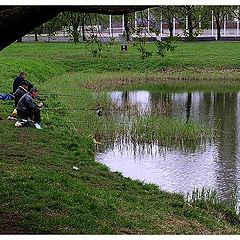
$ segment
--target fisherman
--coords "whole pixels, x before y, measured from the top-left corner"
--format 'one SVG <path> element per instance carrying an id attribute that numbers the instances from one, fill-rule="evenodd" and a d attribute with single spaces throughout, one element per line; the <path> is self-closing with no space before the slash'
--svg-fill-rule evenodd
<path id="1" fill-rule="evenodd" d="M 17 115 L 17 111 L 16 109 L 18 102 L 23 95 L 28 92 L 28 82 L 24 80 L 20 82 L 20 85 L 14 94 L 15 105 L 15 109 L 13 111 L 10 116 L 7 117 L 8 120 L 16 120 Z"/>
<path id="2" fill-rule="evenodd" d="M 23 80 L 27 82 L 28 84 L 28 90 L 29 92 L 32 87 L 33 89 L 33 86 L 30 82 L 26 80 L 26 73 L 24 72 L 20 72 L 19 76 L 15 79 L 13 83 L 13 87 L 12 92 L 15 93 L 15 92 L 18 88 L 20 85 L 21 81 L 23 81 Z"/>
<path id="3" fill-rule="evenodd" d="M 24 80 L 22 81 L 21 81 L 19 86 L 17 90 L 16 90 L 14 94 L 15 98 L 15 107 L 17 107 L 18 102 L 23 95 L 28 92 L 28 82 Z"/>
<path id="4" fill-rule="evenodd" d="M 41 129 L 41 124 L 40 126 L 41 120 L 40 113 L 40 109 L 42 106 L 42 104 L 38 105 L 32 101 L 38 97 L 38 91 L 36 88 L 32 88 L 29 92 L 23 95 L 20 99 L 17 105 L 17 113 L 19 117 L 24 119 L 27 120 L 30 118 L 34 123 L 34 125 L 37 129 Z"/>

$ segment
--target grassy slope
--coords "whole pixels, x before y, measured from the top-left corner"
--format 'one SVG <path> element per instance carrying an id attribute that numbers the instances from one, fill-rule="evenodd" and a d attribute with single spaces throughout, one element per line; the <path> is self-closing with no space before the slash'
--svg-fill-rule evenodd
<path id="1" fill-rule="evenodd" d="M 155 186 L 124 178 L 118 173 L 112 173 L 106 167 L 99 164 L 94 161 L 95 148 L 91 137 L 81 129 L 72 129 L 67 123 L 61 122 L 63 118 L 61 114 L 51 113 L 50 117 L 43 114 L 44 119 L 47 123 L 46 128 L 41 131 L 29 128 L 18 129 L 13 126 L 13 122 L 0 120 L 0 162 L 1 166 L 0 203 L 1 209 L 0 216 L 3 223 L 0 228 L 0 232 L 27 233 L 73 233 L 80 234 L 120 233 L 139 234 L 152 233 L 177 234 L 239 233 L 239 227 L 236 220 L 229 210 L 212 208 L 210 204 L 200 202 L 196 204 L 185 203 L 181 196 L 160 191 Z M 46 93 L 55 86 L 54 91 L 68 94 L 75 89 L 74 94 L 78 93 L 83 94 L 80 103 L 90 107 L 93 102 L 86 101 L 88 91 L 82 88 L 83 83 L 91 88 L 95 88 L 93 82 L 103 78 L 113 81 L 120 75 L 122 83 L 129 75 L 134 79 L 138 76 L 155 76 L 159 69 L 167 69 L 167 76 L 172 74 L 171 69 L 178 68 L 186 72 L 191 72 L 193 68 L 200 67 L 207 71 L 212 71 L 216 68 L 216 75 L 221 68 L 227 74 L 226 69 L 238 68 L 237 61 L 239 54 L 236 49 L 240 43 L 212 43 L 180 44 L 179 48 L 162 61 L 157 58 L 150 59 L 146 62 L 139 59 L 135 50 L 130 48 L 129 53 L 124 55 L 118 53 L 119 48 L 114 48 L 99 60 L 90 57 L 83 45 L 67 44 L 30 44 L 15 44 L 1 52 L 0 57 L 1 80 L 2 92 L 7 92 L 11 87 L 12 80 L 19 71 L 24 70 L 28 73 L 30 79 Z M 1 116 L 5 118 L 8 114 L 11 108 L 6 102 L 1 102 Z M 68 85 L 68 79 L 79 80 L 79 86 Z M 53 105 L 63 102 L 68 105 L 70 100 L 54 99 Z M 221 56 L 220 47 L 225 53 L 224 57 L 217 61 L 217 56 Z M 74 171 L 73 166 L 79 167 L 79 171 Z M 234 77 L 234 83 L 238 84 L 238 79 Z M 234 69 L 230 73 L 236 74 Z"/>

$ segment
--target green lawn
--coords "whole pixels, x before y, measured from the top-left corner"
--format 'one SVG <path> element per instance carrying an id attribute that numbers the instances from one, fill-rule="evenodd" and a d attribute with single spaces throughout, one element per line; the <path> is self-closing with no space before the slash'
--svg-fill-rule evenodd
<path id="1" fill-rule="evenodd" d="M 27 71 L 29 80 L 37 86 L 42 94 L 56 93 L 68 95 L 73 94 L 79 97 L 50 96 L 45 99 L 46 107 L 61 108 L 61 111 L 42 111 L 44 129 L 40 130 L 29 128 L 14 128 L 14 122 L 5 120 L 14 107 L 8 102 L 0 102 L 0 116 L 4 118 L 0 123 L 0 163 L 1 167 L 0 200 L 1 233 L 27 233 L 106 234 L 239 234 L 239 220 L 232 210 L 220 205 L 215 206 L 210 203 L 201 201 L 194 203 L 187 203 L 181 195 L 169 193 L 159 190 L 156 186 L 125 178 L 118 172 L 110 172 L 108 168 L 98 163 L 94 159 L 96 148 L 93 141 L 94 131 L 103 125 L 103 120 L 93 112 L 70 112 L 66 110 L 74 105 L 83 108 L 94 108 L 97 103 L 108 105 L 109 101 L 105 95 L 92 97 L 92 92 L 97 90 L 110 89 L 128 85 L 131 80 L 134 88 L 149 81 L 154 86 L 155 82 L 169 88 L 186 88 L 189 82 L 199 82 L 198 88 L 219 87 L 239 88 L 239 77 L 238 70 L 240 66 L 238 60 L 240 43 L 183 43 L 177 42 L 178 48 L 163 59 L 155 56 L 144 61 L 140 59 L 137 50 L 130 45 L 127 53 L 120 53 L 120 46 L 116 45 L 105 50 L 100 58 L 93 58 L 87 50 L 85 44 L 63 43 L 16 43 L 3 50 L 0 54 L 0 68 L 2 75 L 0 82 L 1 92 L 11 92 L 12 81 L 21 70 Z M 149 44 L 149 49 L 154 49 L 153 44 Z M 80 119 L 77 125 L 72 120 Z M 78 167 L 79 171 L 73 170 L 74 166 Z"/>

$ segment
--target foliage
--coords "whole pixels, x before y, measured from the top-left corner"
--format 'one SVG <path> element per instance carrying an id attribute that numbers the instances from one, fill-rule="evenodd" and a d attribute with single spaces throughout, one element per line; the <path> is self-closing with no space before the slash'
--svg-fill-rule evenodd
<path id="1" fill-rule="evenodd" d="M 64 14 L 63 12 L 64 24 L 66 27 L 67 25 L 67 28 L 69 35 L 73 37 L 73 41 L 76 43 L 79 42 L 80 33 L 80 29 L 79 28 L 81 24 L 84 25 L 85 14 L 84 13 L 72 12 L 65 12 Z M 83 36 L 84 36 L 84 31 L 83 34 L 82 32 Z"/>
<path id="2" fill-rule="evenodd" d="M 184 34 L 189 40 L 193 41 L 204 29 L 208 29 L 211 25 L 212 17 L 212 10 L 218 28 L 220 27 L 223 20 L 227 18 L 231 20 L 235 17 L 239 18 L 238 6 L 211 6 L 199 5 L 169 6 L 162 5 L 149 8 L 150 16 L 149 20 L 147 16 L 147 10 L 141 11 L 136 13 L 138 19 L 135 19 L 135 13 L 130 13 L 125 16 L 125 20 L 124 26 L 127 31 L 127 35 L 135 32 L 135 23 L 137 22 L 137 27 L 142 29 L 144 33 L 149 22 L 150 28 L 149 35 L 152 31 L 156 33 L 160 31 L 159 26 L 159 22 L 162 21 L 166 23 L 169 29 L 169 36 L 173 37 L 173 19 L 175 18 L 183 30 Z M 80 34 L 82 33 L 82 40 L 85 41 L 85 32 L 84 27 L 87 26 L 86 30 L 90 35 L 93 28 L 94 30 L 100 32 L 101 29 L 105 29 L 109 27 L 109 15 L 104 14 L 88 13 L 64 12 L 48 22 L 44 24 L 44 33 L 46 30 L 50 37 L 57 31 L 67 26 L 69 33 L 73 38 L 75 42 L 79 41 Z M 121 15 L 112 16 L 112 21 L 118 24 L 122 24 L 123 19 Z M 80 27 L 83 29 L 80 31 Z"/>
<path id="3" fill-rule="evenodd" d="M 210 6 L 210 8 L 214 17 L 216 22 L 217 34 L 217 40 L 220 40 L 221 38 L 221 26 L 224 20 L 226 20 L 227 16 L 230 20 L 233 16 L 233 12 L 232 9 L 234 9 L 230 6 Z"/>
<path id="4" fill-rule="evenodd" d="M 165 55 L 167 51 L 168 51 L 172 52 L 177 46 L 172 45 L 172 41 L 176 39 L 174 38 L 167 38 L 166 41 L 155 40 L 154 42 L 157 49 L 156 53 L 163 58 Z M 149 50 L 148 51 L 146 42 L 147 38 L 145 37 L 137 37 L 134 43 L 133 44 L 134 47 L 136 47 L 140 54 L 141 59 L 145 60 L 145 59 L 150 57 L 153 56 L 153 50 Z"/>
<path id="5" fill-rule="evenodd" d="M 143 60 L 151 56 L 152 56 L 153 52 L 154 51 L 151 51 L 147 50 L 146 45 L 146 37 L 137 37 L 134 43 L 133 44 L 134 47 L 136 47 L 140 54 L 141 59 L 143 59 Z"/>
<path id="6" fill-rule="evenodd" d="M 173 19 L 176 18 L 176 13 L 178 9 L 178 6 L 158 6 L 160 7 L 153 8 L 152 12 L 154 17 L 158 22 L 166 20 L 167 21 L 170 34 L 170 37 L 173 37 Z M 157 28 L 154 28 L 155 34 L 157 30 Z M 158 28 L 158 33 L 160 31 Z"/>
<path id="7" fill-rule="evenodd" d="M 58 15 L 52 19 L 47 22 L 43 24 L 43 30 L 47 32 L 48 36 L 52 36 L 56 33 L 55 32 L 62 29 L 61 14 Z"/>
<path id="8" fill-rule="evenodd" d="M 180 25 L 184 31 L 185 36 L 191 41 L 192 41 L 200 34 L 203 29 L 207 28 L 211 25 L 210 24 L 209 20 L 211 19 L 210 17 L 210 13 L 209 9 L 205 6 L 204 6 L 185 5 L 187 6 L 182 6 L 177 10 L 177 14 Z"/>
<path id="9" fill-rule="evenodd" d="M 174 49 L 178 46 L 174 46 L 170 43 L 172 42 L 172 38 L 168 38 L 165 42 L 161 41 L 159 41 L 159 40 L 155 42 L 156 45 L 158 50 L 157 53 L 159 55 L 162 57 L 164 57 L 167 51 L 172 51 L 170 52 L 174 51 Z"/>
<path id="10" fill-rule="evenodd" d="M 86 46 L 88 50 L 90 50 L 91 55 L 94 57 L 100 57 L 103 50 L 103 46 L 102 42 L 98 39 L 96 35 L 92 35 Z"/>

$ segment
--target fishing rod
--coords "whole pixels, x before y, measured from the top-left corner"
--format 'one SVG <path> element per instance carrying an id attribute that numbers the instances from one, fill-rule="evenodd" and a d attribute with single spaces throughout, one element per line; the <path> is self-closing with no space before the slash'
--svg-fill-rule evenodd
<path id="1" fill-rule="evenodd" d="M 105 110 L 103 111 L 116 112 L 126 112 L 131 110 L 129 109 L 113 109 L 107 108 L 109 109 L 105 108 L 107 109 L 99 108 L 49 108 L 43 107 L 44 110 L 48 110 L 52 111 L 50 110 L 57 111 L 101 111 Z"/>
<path id="2" fill-rule="evenodd" d="M 65 108 L 59 109 L 61 108 L 43 108 L 44 110 L 63 111 L 96 111 L 96 112 L 98 116 L 102 116 L 102 108 L 103 107 L 99 106 L 96 108 L 77 108 L 75 109 L 71 108 L 63 109 Z"/>
<path id="3" fill-rule="evenodd" d="M 58 96 L 63 96 L 76 97 L 80 97 L 80 95 L 72 94 L 62 94 L 54 93 L 50 93 L 48 94 L 39 94 L 38 98 L 39 97 L 43 97 Z"/>
<path id="4" fill-rule="evenodd" d="M 48 111 L 95 111 L 100 114 L 104 111 L 113 112 L 127 112 L 131 110 L 129 109 L 117 109 L 105 108 L 99 107 L 101 108 L 58 108 L 44 107 L 44 104 L 40 109 Z M 1 106 L 0 105 L 0 109 L 2 110 L 6 109 Z M 9 106 L 6 107 L 12 108 L 13 107 L 9 105 Z"/>

